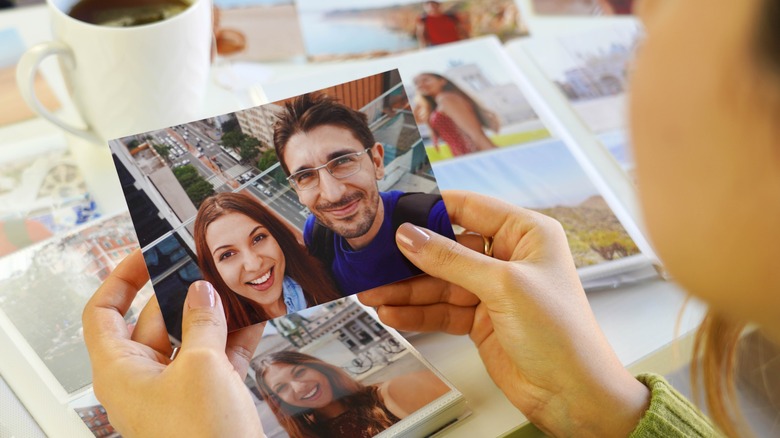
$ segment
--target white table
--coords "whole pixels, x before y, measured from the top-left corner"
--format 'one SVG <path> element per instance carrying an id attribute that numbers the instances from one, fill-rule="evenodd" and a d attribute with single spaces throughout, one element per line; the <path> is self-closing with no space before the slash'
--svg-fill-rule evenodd
<path id="1" fill-rule="evenodd" d="M 690 337 L 702 315 L 702 307 L 694 302 L 682 313 L 685 296 L 673 283 L 661 281 L 652 281 L 620 287 L 616 289 L 588 293 L 590 302 L 598 321 L 619 358 L 632 372 L 651 371 L 663 374 L 669 373 L 685 363 L 690 354 Z M 491 381 L 468 337 L 439 334 L 424 334 L 413 337 L 412 342 L 431 363 L 464 394 L 470 405 L 472 415 L 447 431 L 446 435 L 454 437 L 497 436 L 527 424 L 527 420 L 507 400 Z M 11 26 L 17 27 L 28 45 L 49 38 L 47 9 L 41 5 L 0 13 L 0 28 Z M 249 95 L 245 88 L 230 90 L 216 85 L 220 78 L 215 77 L 207 94 L 203 117 L 226 113 L 251 106 L 258 98 Z M 245 65 L 236 73 L 245 75 L 242 80 L 246 81 L 248 72 L 269 81 L 306 73 L 306 64 L 265 64 L 255 66 Z M 44 65 L 44 72 L 63 101 L 67 99 L 62 82 L 55 65 Z M 27 129 L 54 129 L 38 120 L 20 125 L 14 130 L 3 131 L 8 135 L 24 137 Z"/>

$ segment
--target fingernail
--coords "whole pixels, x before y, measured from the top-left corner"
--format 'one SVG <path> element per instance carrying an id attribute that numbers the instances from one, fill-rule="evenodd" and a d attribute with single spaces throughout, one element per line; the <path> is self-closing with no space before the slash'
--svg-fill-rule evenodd
<path id="1" fill-rule="evenodd" d="M 188 293 L 187 300 L 188 308 L 192 309 L 195 308 L 210 308 L 215 306 L 215 291 L 212 285 L 206 281 L 196 281 L 193 289 Z"/>
<path id="2" fill-rule="evenodd" d="M 399 243 L 401 245 L 408 250 L 415 253 L 419 252 L 425 244 L 432 238 L 428 232 L 409 223 L 403 223 L 398 229 L 396 235 L 396 239 Z"/>

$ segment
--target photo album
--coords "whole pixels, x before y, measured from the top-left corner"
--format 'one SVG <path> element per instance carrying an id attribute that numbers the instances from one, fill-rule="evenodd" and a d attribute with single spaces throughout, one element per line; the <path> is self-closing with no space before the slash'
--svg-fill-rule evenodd
<path id="1" fill-rule="evenodd" d="M 267 437 L 442 436 L 470 417 L 469 400 L 414 347 L 416 333 L 400 333 L 381 323 L 374 309 L 360 304 L 359 293 L 423 275 L 396 247 L 395 231 L 408 221 L 453 239 L 465 230 L 450 222 L 442 191 L 467 190 L 551 216 L 561 222 L 586 293 L 667 277 L 645 234 L 636 197 L 637 187 L 625 113 L 633 56 L 643 37 L 641 25 L 631 14 L 632 0 L 556 0 L 416 1 L 214 0 L 215 77 L 225 77 L 219 69 L 282 64 L 280 75 L 262 74 L 247 91 L 255 106 L 108 140 L 127 212 L 102 216 L 61 136 L 14 145 L 13 153 L 0 153 L 0 233 L 23 229 L 25 238 L 0 248 L 0 345 L 28 394 L 37 394 L 31 413 L 47 431 L 75 422 L 96 436 L 118 436 L 91 388 L 91 372 L 79 314 L 91 294 L 125 255 L 140 246 L 151 279 L 124 318 L 131 328 L 151 295 L 158 301 L 172 345 L 180 345 L 183 305 L 190 284 L 207 279 L 222 299 L 230 332 L 258 323 L 267 324 L 245 380 Z M 7 60 L 22 52 L 22 40 L 11 30 L 1 30 L 0 40 L 8 41 Z M 0 125 L 25 122 L 31 114 L 0 110 Z M 52 109 L 61 104 L 42 77 L 38 84 Z M 0 63 L 8 89 L 13 62 Z M 323 406 L 338 407 L 336 416 L 317 415 Z M 50 293 L 52 284 L 61 285 L 56 298 Z"/>

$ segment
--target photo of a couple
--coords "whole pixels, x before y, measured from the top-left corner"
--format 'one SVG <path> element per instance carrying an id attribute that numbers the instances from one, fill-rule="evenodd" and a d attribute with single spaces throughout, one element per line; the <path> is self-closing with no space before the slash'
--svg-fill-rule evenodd
<path id="1" fill-rule="evenodd" d="M 155 289 L 164 314 L 180 314 L 187 283 L 203 277 L 218 291 L 225 307 L 230 331 L 421 274 L 419 270 L 405 259 L 395 244 L 395 229 L 407 221 L 454 238 L 453 230 L 437 187 L 397 72 L 387 72 L 335 87 L 236 113 L 208 126 L 202 120 L 184 128 L 173 128 L 174 135 L 165 132 L 149 134 L 152 154 L 144 159 L 143 145 L 127 149 L 137 139 L 112 140 L 112 150 L 146 172 L 161 208 L 177 210 L 169 232 L 151 241 L 143 250 L 154 284 L 156 271 L 169 279 L 177 266 L 186 266 L 188 277 L 174 288 L 161 277 Z M 153 242 L 181 245 L 181 256 L 160 267 L 160 249 Z M 168 152 L 167 165 L 156 167 L 149 165 L 159 151 Z M 177 137 L 167 149 L 154 142 Z M 137 213 L 134 218 L 139 236 L 145 233 Z M 176 325 L 177 317 L 165 318 L 169 328 Z M 206 138 L 219 137 L 220 149 Z M 196 193 L 191 189 L 198 184 L 204 188 Z M 268 129 L 242 122 L 249 120 Z"/>

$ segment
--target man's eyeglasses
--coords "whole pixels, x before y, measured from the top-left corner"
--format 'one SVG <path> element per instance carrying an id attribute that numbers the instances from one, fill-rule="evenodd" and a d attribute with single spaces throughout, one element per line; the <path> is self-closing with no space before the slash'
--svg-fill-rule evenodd
<path id="1" fill-rule="evenodd" d="M 325 168 L 334 178 L 341 179 L 346 178 L 355 174 L 361 169 L 360 157 L 367 152 L 371 150 L 371 146 L 360 152 L 346 154 L 333 159 L 322 165 L 312 168 L 300 170 L 289 176 L 287 179 L 291 185 L 296 190 L 308 190 L 318 187 L 320 181 L 319 170 Z"/>

